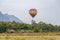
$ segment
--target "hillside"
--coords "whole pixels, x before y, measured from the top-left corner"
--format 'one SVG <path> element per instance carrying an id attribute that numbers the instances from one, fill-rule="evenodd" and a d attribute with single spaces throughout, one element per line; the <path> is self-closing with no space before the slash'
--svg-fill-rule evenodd
<path id="1" fill-rule="evenodd" d="M 15 21 L 16 22 L 22 23 L 22 21 L 20 19 L 13 15 L 3 14 L 1 11 L 0 14 L 0 21 L 9 22 Z"/>

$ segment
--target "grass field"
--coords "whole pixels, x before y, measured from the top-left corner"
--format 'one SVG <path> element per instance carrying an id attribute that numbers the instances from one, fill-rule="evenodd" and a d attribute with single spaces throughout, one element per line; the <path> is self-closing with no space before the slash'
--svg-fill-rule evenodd
<path id="1" fill-rule="evenodd" d="M 0 40 L 60 40 L 60 36 L 0 36 Z"/>
<path id="2" fill-rule="evenodd" d="M 25 36 L 20 35 L 22 36 L 16 35 L 11 36 L 13 35 L 4 35 L 6 34 L 2 35 L 0 33 L 1 37 L 0 35 L 0 40 L 60 40 L 60 36 L 58 35 L 53 35 L 55 34 L 51 35 L 34 35 L 36 36 L 32 35 L 28 36 L 24 34 Z"/>

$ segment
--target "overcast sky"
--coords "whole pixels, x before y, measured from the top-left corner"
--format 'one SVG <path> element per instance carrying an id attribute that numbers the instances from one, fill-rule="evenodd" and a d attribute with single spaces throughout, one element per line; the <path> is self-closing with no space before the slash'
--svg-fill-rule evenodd
<path id="1" fill-rule="evenodd" d="M 24 22 L 27 23 L 31 23 L 32 18 L 29 14 L 29 9 L 33 8 L 37 9 L 38 12 L 34 19 L 36 22 L 42 21 L 46 23 L 48 23 L 60 25 L 60 0 L 0 0 L 0 11 L 2 11 L 4 15 L 5 14 L 14 15 Z"/>

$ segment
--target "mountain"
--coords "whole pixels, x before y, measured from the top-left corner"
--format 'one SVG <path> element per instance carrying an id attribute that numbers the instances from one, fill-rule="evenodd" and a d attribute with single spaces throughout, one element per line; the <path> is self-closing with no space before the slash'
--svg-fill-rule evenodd
<path id="1" fill-rule="evenodd" d="M 22 23 L 22 21 L 15 16 L 13 15 L 3 14 L 1 11 L 0 14 L 0 21 L 9 22 L 15 21 L 16 22 Z"/>

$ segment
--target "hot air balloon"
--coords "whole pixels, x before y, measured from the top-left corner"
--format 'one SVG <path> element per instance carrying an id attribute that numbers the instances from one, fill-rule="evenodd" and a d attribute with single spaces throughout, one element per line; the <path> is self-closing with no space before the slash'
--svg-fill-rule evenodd
<path id="1" fill-rule="evenodd" d="M 33 19 L 36 15 L 37 13 L 37 10 L 35 9 L 31 9 L 30 8 L 29 13 L 32 17 Z"/>

